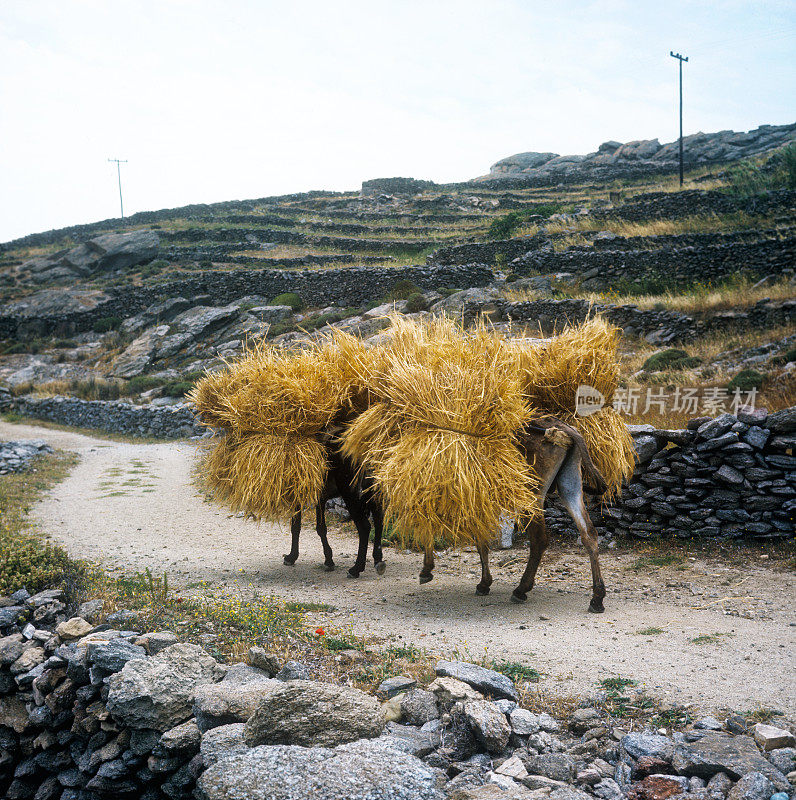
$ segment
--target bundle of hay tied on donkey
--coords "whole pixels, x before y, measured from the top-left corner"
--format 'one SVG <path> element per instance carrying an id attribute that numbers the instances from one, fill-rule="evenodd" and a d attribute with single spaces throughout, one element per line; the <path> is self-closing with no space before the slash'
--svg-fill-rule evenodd
<path id="1" fill-rule="evenodd" d="M 425 552 L 420 582 L 431 581 L 435 546 L 475 545 L 481 557 L 482 575 L 476 591 L 486 595 L 491 583 L 487 553 L 503 518 L 514 519 L 530 536 L 530 556 L 525 575 L 512 596 L 518 603 L 526 599 L 547 540 L 542 513 L 547 491 L 554 487 L 576 523 L 591 559 L 593 579 L 591 610 L 601 611 L 604 590 L 597 560 L 597 540 L 582 499 L 583 477 L 597 493 L 614 494 L 632 470 L 634 458 L 630 434 L 610 404 L 618 384 L 617 331 L 597 317 L 529 348 L 516 343 L 481 324 L 466 331 L 448 318 L 417 321 L 397 317 L 381 344 L 369 347 L 341 331 L 303 350 L 289 352 L 257 347 L 222 372 L 206 376 L 197 386 L 192 398 L 203 422 L 223 431 L 203 465 L 206 482 L 220 502 L 258 518 L 291 517 L 294 523 L 301 509 L 316 506 L 320 529 L 323 501 L 335 491 L 344 495 L 361 537 L 355 575 L 364 568 L 370 510 L 380 536 L 382 510 L 404 544 Z M 589 385 L 606 399 L 605 406 L 586 416 L 576 414 L 578 386 Z M 322 538 L 328 566 L 331 558 L 323 524 Z M 297 555 L 298 531 L 294 531 L 292 555 Z"/>

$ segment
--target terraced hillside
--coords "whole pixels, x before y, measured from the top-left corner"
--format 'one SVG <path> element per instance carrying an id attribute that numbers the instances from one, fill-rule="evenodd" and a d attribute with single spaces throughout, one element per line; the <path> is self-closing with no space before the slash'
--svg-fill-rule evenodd
<path id="1" fill-rule="evenodd" d="M 179 400 L 197 374 L 240 352 L 247 338 L 263 336 L 286 345 L 336 323 L 367 337 L 383 329 L 390 306 L 405 313 L 483 314 L 519 334 L 545 332 L 599 310 L 624 330 L 629 390 L 681 386 L 722 393 L 729 403 L 739 389 L 759 391 L 772 409 L 793 403 L 795 336 L 796 195 L 793 145 L 753 161 L 690 172 L 683 191 L 672 177 L 505 189 L 478 182 L 443 186 L 407 179 L 367 181 L 359 193 L 318 192 L 172 209 L 32 235 L 0 246 L 0 379 L 12 394 L 71 394 L 90 399 L 131 397 L 140 402 L 165 404 Z M 658 406 L 630 410 L 630 416 L 657 423 L 681 411 Z"/>

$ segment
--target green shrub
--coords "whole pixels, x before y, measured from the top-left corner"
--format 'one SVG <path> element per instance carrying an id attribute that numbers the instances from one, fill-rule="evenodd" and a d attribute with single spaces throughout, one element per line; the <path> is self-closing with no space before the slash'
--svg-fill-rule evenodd
<path id="1" fill-rule="evenodd" d="M 93 323 L 93 330 L 98 333 L 106 333 L 117 328 L 121 325 L 122 319 L 117 316 L 109 316 L 100 318 Z"/>
<path id="2" fill-rule="evenodd" d="M 127 384 L 127 392 L 132 395 L 137 395 L 162 385 L 163 381 L 162 380 L 151 376 L 139 375 L 130 379 Z"/>
<path id="3" fill-rule="evenodd" d="M 504 215 L 500 216 L 493 219 L 487 231 L 487 238 L 495 240 L 510 238 L 514 232 L 518 229 L 524 220 L 525 216 L 519 212 L 514 211 Z"/>
<path id="4" fill-rule="evenodd" d="M 787 351 L 779 355 L 772 359 L 772 363 L 780 365 L 785 364 L 796 361 L 796 348 L 792 348 Z"/>
<path id="5" fill-rule="evenodd" d="M 408 297 L 406 303 L 406 312 L 411 313 L 415 313 L 426 310 L 428 308 L 428 304 L 423 293 L 419 292 L 415 292 Z"/>
<path id="6" fill-rule="evenodd" d="M 766 158 L 754 158 L 740 162 L 727 170 L 728 189 L 731 193 L 743 196 L 755 195 L 771 190 L 784 188 L 789 189 L 796 189 L 796 142 L 776 151 Z"/>
<path id="7" fill-rule="evenodd" d="M 278 295 L 271 300 L 271 305 L 275 305 L 288 306 L 295 312 L 301 311 L 304 307 L 304 303 L 301 297 L 296 293 L 289 292 Z"/>
<path id="8" fill-rule="evenodd" d="M 644 371 L 653 372 L 667 370 L 679 370 L 691 368 L 698 366 L 701 362 L 700 358 L 690 356 L 686 351 L 672 348 L 654 354 L 645 361 L 643 367 Z"/>
<path id="9" fill-rule="evenodd" d="M 163 385 L 163 394 L 169 397 L 181 397 L 187 394 L 193 389 L 194 383 L 190 381 L 183 381 L 172 381 Z"/>
<path id="10" fill-rule="evenodd" d="M 511 283 L 516 282 L 516 281 L 521 279 L 522 276 L 514 272 L 510 272 L 506 277 L 506 281 L 507 283 Z"/>
<path id="11" fill-rule="evenodd" d="M 407 300 L 412 295 L 416 293 L 422 293 L 422 289 L 407 279 L 403 279 L 394 284 L 386 300 Z"/>
<path id="12" fill-rule="evenodd" d="M 743 391 L 750 391 L 753 389 L 760 389 L 765 379 L 764 375 L 753 369 L 743 369 L 736 375 L 732 379 L 728 384 L 727 389 L 733 391 L 736 389 Z"/>
<path id="13" fill-rule="evenodd" d="M 439 287 L 435 290 L 444 297 L 448 297 L 457 292 L 461 290 L 456 288 L 450 287 Z"/>

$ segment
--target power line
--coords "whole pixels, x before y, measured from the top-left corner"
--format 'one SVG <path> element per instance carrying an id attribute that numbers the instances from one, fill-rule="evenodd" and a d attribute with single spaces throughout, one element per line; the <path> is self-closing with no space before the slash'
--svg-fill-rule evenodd
<path id="1" fill-rule="evenodd" d="M 127 160 L 123 160 L 116 158 L 109 158 L 108 161 L 111 162 L 115 162 L 117 166 L 117 174 L 119 190 L 121 218 L 124 219 L 123 206 L 122 191 L 120 173 L 120 163 L 127 163 Z"/>
<path id="2" fill-rule="evenodd" d="M 688 62 L 688 57 L 683 56 L 670 50 L 670 56 L 679 60 L 679 183 L 682 188 L 684 179 L 683 174 L 683 95 L 682 70 L 683 62 Z"/>

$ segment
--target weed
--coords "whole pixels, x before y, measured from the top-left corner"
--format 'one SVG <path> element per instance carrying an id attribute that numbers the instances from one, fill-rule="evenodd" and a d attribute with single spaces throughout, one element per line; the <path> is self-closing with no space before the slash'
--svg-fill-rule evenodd
<path id="1" fill-rule="evenodd" d="M 722 644 L 725 637 L 729 637 L 734 634 L 721 632 L 720 633 L 708 634 L 703 634 L 689 639 L 689 642 L 700 645 L 717 644 Z"/>
<path id="2" fill-rule="evenodd" d="M 517 662 L 507 661 L 494 662 L 492 668 L 496 671 L 508 677 L 516 682 L 523 681 L 534 683 L 538 683 L 541 676 L 539 672 L 535 669 Z"/>
<path id="3" fill-rule="evenodd" d="M 391 645 L 384 649 L 385 654 L 397 658 L 401 658 L 414 663 L 420 661 L 425 654 L 423 650 L 411 644 L 407 645 Z"/>
<path id="4" fill-rule="evenodd" d="M 762 706 L 743 714 L 743 716 L 748 720 L 753 722 L 768 723 L 775 719 L 775 718 L 784 716 L 782 711 Z"/>
<path id="5" fill-rule="evenodd" d="M 336 607 L 325 603 L 289 601 L 288 601 L 284 604 L 287 611 L 304 613 L 309 612 L 332 612 L 336 611 Z"/>
<path id="6" fill-rule="evenodd" d="M 407 300 L 413 295 L 418 293 L 422 295 L 422 289 L 412 282 L 406 279 L 402 279 L 394 284 L 388 296 L 387 300 Z"/>
<path id="7" fill-rule="evenodd" d="M 753 389 L 760 389 L 765 381 L 765 376 L 756 370 L 752 369 L 743 369 L 734 376 L 727 385 L 727 390 L 732 391 L 738 389 L 742 391 L 750 391 Z"/>
<path id="8" fill-rule="evenodd" d="M 663 634 L 664 630 L 659 627 L 652 626 L 636 631 L 637 635 L 649 636 Z"/>
<path id="9" fill-rule="evenodd" d="M 122 318 L 118 316 L 109 316 L 97 319 L 93 324 L 93 330 L 98 333 L 105 333 L 118 328 L 121 324 Z"/>
<path id="10" fill-rule="evenodd" d="M 702 363 L 700 358 L 695 357 L 691 357 L 686 351 L 678 349 L 672 348 L 654 354 L 647 359 L 642 368 L 647 371 L 679 370 L 692 368 L 697 366 Z"/>
<path id="11" fill-rule="evenodd" d="M 428 308 L 428 304 L 423 293 L 419 292 L 414 292 L 407 298 L 406 311 L 408 313 L 414 313 L 426 310 Z"/>
<path id="12" fill-rule="evenodd" d="M 304 306 L 304 302 L 298 293 L 289 292 L 278 295 L 271 300 L 271 305 L 279 305 L 288 306 L 295 312 L 301 311 Z"/>
<path id="13" fill-rule="evenodd" d="M 675 553 L 667 553 L 657 555 L 641 556 L 634 562 L 631 568 L 637 572 L 645 571 L 654 567 L 661 568 L 659 567 L 671 566 L 681 564 L 684 560 L 683 554 Z"/>

